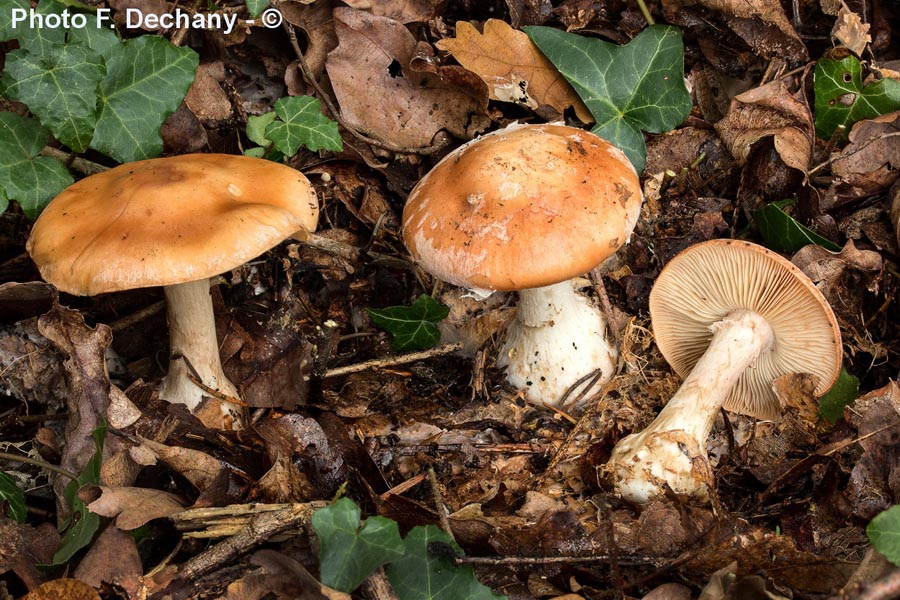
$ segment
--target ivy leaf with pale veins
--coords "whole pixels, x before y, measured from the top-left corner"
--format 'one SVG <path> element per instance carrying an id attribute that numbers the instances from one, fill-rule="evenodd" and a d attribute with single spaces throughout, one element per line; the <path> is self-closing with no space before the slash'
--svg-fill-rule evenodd
<path id="1" fill-rule="evenodd" d="M 255 20 L 269 4 L 269 0 L 245 0 L 245 4 L 251 17 Z"/>
<path id="2" fill-rule="evenodd" d="M 0 40 L 13 39 L 18 39 L 20 49 L 31 52 L 39 56 L 46 56 L 52 46 L 56 44 L 63 44 L 66 40 L 66 29 L 59 27 L 31 27 L 29 17 L 17 24 L 15 29 L 12 28 L 12 8 L 23 8 L 27 10 L 31 8 L 28 2 L 23 3 L 19 0 L 0 0 Z M 44 16 L 52 14 L 61 15 L 66 8 L 63 4 L 50 0 L 42 0 L 34 10 L 37 15 Z"/>
<path id="3" fill-rule="evenodd" d="M 39 155 L 49 136 L 49 132 L 36 121 L 10 112 L 0 112 L 0 186 L 4 193 L 0 195 L 17 202 L 27 216 L 32 219 L 36 218 L 51 199 L 74 181 L 72 177 L 60 161 Z"/>
<path id="4" fill-rule="evenodd" d="M 163 144 L 159 130 L 166 117 L 178 108 L 193 80 L 199 61 L 198 54 L 189 48 L 176 47 L 163 38 L 151 36 L 142 36 L 127 41 L 105 56 L 107 73 L 100 86 L 98 119 L 91 147 L 123 163 L 157 156 L 162 152 Z"/>
<path id="5" fill-rule="evenodd" d="M 439 342 L 440 334 L 437 324 L 449 315 L 449 308 L 436 301 L 428 295 L 423 294 L 410 306 L 396 306 L 383 309 L 365 309 L 374 323 L 392 334 L 394 348 L 398 351 L 423 349 L 433 347 Z"/>
<path id="6" fill-rule="evenodd" d="M 77 153 L 87 149 L 93 135 L 96 118 L 96 95 L 98 86 L 105 73 L 104 62 L 98 53 L 79 44 L 52 44 L 40 55 L 20 49 L 7 54 L 5 69 L 0 80 L 0 93 L 9 98 L 25 103 L 31 111 L 54 136 Z"/>
<path id="7" fill-rule="evenodd" d="M 13 478 L 5 472 L 0 471 L 0 500 L 6 504 L 8 515 L 18 523 L 25 523 L 27 516 L 27 507 L 24 493 L 18 486 Z"/>
<path id="8" fill-rule="evenodd" d="M 402 559 L 393 561 L 384 569 L 395 592 L 400 600 L 498 600 L 507 598 L 496 594 L 477 580 L 472 566 L 458 566 L 451 556 L 464 554 L 461 549 L 446 532 L 433 525 L 414 527 L 404 539 L 405 553 Z"/>
<path id="9" fill-rule="evenodd" d="M 621 46 L 547 27 L 535 26 L 524 28 L 533 41 L 572 85 L 596 120 L 593 132 L 609 141 L 626 153 L 638 172 L 642 171 L 646 156 L 646 148 L 642 131 L 657 133 L 671 130 L 682 122 L 691 111 L 691 99 L 684 83 L 684 53 L 680 30 L 672 26 L 654 25 L 645 29 L 628 44 Z"/>
<path id="10" fill-rule="evenodd" d="M 900 505 L 895 505 L 875 516 L 868 525 L 866 529 L 867 536 L 874 547 L 889 561 L 895 565 L 900 565 Z"/>
<path id="11" fill-rule="evenodd" d="M 331 505 L 315 512 L 312 517 L 312 524 L 320 541 L 320 574 L 322 583 L 335 589 L 349 593 L 357 587 L 378 567 L 403 556 L 404 551 L 397 522 L 377 515 L 366 519 L 364 525 L 360 525 L 360 510 L 354 502 L 347 498 L 342 498 Z"/>
<path id="12" fill-rule="evenodd" d="M 277 119 L 265 127 L 265 137 L 272 141 L 277 149 L 287 156 L 294 156 L 301 145 L 313 151 L 321 150 L 342 151 L 342 144 L 336 122 L 322 114 L 319 100 L 308 96 L 280 98 L 274 105 L 274 111 Z"/>
<path id="13" fill-rule="evenodd" d="M 839 125 L 843 125 L 848 129 L 855 122 L 871 118 L 900 109 L 900 82 L 888 78 L 863 86 L 860 61 L 852 55 L 841 60 L 821 59 L 816 63 L 814 74 L 815 118 L 817 135 L 823 139 L 829 139 Z"/>
<path id="14" fill-rule="evenodd" d="M 21 24 L 17 24 L 15 30 L 12 26 L 13 9 L 21 9 L 27 11 L 30 7 L 30 3 L 26 0 L 0 0 L 0 41 L 6 41 L 14 39 L 23 34 L 23 30 Z"/>

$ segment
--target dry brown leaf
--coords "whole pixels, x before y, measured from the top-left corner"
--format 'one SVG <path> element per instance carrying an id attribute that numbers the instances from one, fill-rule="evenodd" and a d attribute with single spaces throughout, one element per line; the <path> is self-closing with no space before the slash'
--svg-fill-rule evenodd
<path id="1" fill-rule="evenodd" d="M 23 600 L 100 600 L 101 597 L 95 589 L 89 585 L 77 579 L 67 578 L 62 578 L 47 582 L 39 586 L 20 599 Z"/>
<path id="2" fill-rule="evenodd" d="M 225 463 L 201 451 L 180 447 L 173 447 L 144 438 L 140 438 L 141 444 L 174 470 L 182 475 L 200 491 L 205 490 L 219 476 L 220 472 L 228 468 Z"/>
<path id="3" fill-rule="evenodd" d="M 861 121 L 854 124 L 849 135 L 850 142 L 832 163 L 831 168 L 835 178 L 829 190 L 829 195 L 833 195 L 835 204 L 841 199 L 866 197 L 881 193 L 890 187 L 900 176 L 900 111 L 883 115 L 870 120 Z"/>
<path id="4" fill-rule="evenodd" d="M 457 138 L 469 139 L 488 126 L 486 87 L 481 80 L 459 67 L 439 67 L 439 72 L 417 71 L 410 65 L 416 54 L 416 40 L 400 22 L 347 8 L 337 8 L 334 12 L 334 22 L 340 45 L 328 55 L 326 67 L 344 118 L 352 127 L 410 153 L 429 149 L 436 143 L 435 136 L 444 129 Z"/>
<path id="5" fill-rule="evenodd" d="M 773 136 L 775 149 L 785 164 L 804 173 L 808 171 L 814 140 L 814 128 L 812 115 L 808 105 L 801 93 L 791 94 L 782 81 L 774 81 L 768 84 L 745 92 L 735 97 L 725 118 L 715 124 L 715 128 L 737 161 L 742 164 L 747 160 L 752 146 L 763 137 Z"/>
<path id="6" fill-rule="evenodd" d="M 443 3 L 443 0 L 345 0 L 346 4 L 354 9 L 367 11 L 376 16 L 385 17 L 405 24 L 416 22 L 426 22 L 437 16 L 437 6 Z"/>
<path id="7" fill-rule="evenodd" d="M 574 90 L 552 63 L 541 53 L 526 33 L 514 29 L 506 22 L 496 19 L 489 19 L 484 24 L 482 33 L 466 21 L 457 22 L 456 37 L 439 40 L 436 44 L 439 49 L 450 52 L 462 66 L 474 72 L 485 81 L 490 91 L 491 99 L 523 105 L 533 110 L 542 105 L 549 105 L 561 113 L 570 106 L 574 107 L 577 116 L 584 123 L 593 122 L 593 117 Z"/>
<path id="8" fill-rule="evenodd" d="M 141 559 L 133 537 L 125 533 L 111 523 L 104 530 L 90 548 L 73 573 L 76 578 L 98 588 L 105 582 L 117 585 L 126 590 L 132 598 L 137 597 L 140 577 L 143 573 Z"/>
<path id="9" fill-rule="evenodd" d="M 108 517 L 116 517 L 115 524 L 120 529 L 128 531 L 135 529 L 154 519 L 165 517 L 184 510 L 183 502 L 175 495 L 159 490 L 135 487 L 116 487 L 98 486 L 101 491 L 101 496 L 89 504 L 88 508 L 91 512 Z"/>
<path id="10" fill-rule="evenodd" d="M 852 51 L 855 55 L 860 56 L 871 41 L 871 37 L 869 33 L 870 23 L 863 23 L 859 15 L 851 10 L 844 3 L 842 5 L 833 28 L 831 34 L 835 39 Z"/>
<path id="11" fill-rule="evenodd" d="M 221 600 L 260 600 L 271 597 L 284 598 L 293 598 L 299 600 L 350 600 L 350 595 L 329 588 L 320 583 L 297 561 L 273 550 L 259 550 L 250 559 L 250 563 L 259 568 L 229 585 Z"/>
<path id="12" fill-rule="evenodd" d="M 219 84 L 225 80 L 224 64 L 220 61 L 213 61 L 200 64 L 196 72 L 196 76 L 187 93 L 184 103 L 199 120 L 206 126 L 215 127 L 230 119 L 233 114 L 233 107 L 228 97 Z"/>
<path id="13" fill-rule="evenodd" d="M 106 325 L 97 325 L 94 329 L 88 326 L 79 312 L 55 304 L 53 308 L 38 319 L 38 331 L 50 341 L 65 358 L 64 365 L 68 390 L 67 401 L 69 416 L 66 426 L 66 441 L 60 466 L 74 473 L 81 473 L 97 449 L 91 433 L 101 424 L 101 420 L 108 420 L 110 388 L 106 364 L 106 352 L 112 340 L 111 330 Z M 63 498 L 63 491 L 68 481 L 59 477 L 53 487 L 60 500 L 62 517 L 67 516 L 69 504 Z"/>
<path id="14" fill-rule="evenodd" d="M 691 600 L 691 589 L 679 583 L 666 583 L 655 588 L 642 598 L 642 600 Z"/>
<path id="15" fill-rule="evenodd" d="M 724 16 L 730 28 L 748 43 L 757 54 L 768 57 L 772 56 L 781 57 L 792 62 L 802 63 L 808 60 L 808 51 L 787 17 L 781 3 L 765 0 L 699 0 L 699 4 L 713 10 L 720 11 Z"/>

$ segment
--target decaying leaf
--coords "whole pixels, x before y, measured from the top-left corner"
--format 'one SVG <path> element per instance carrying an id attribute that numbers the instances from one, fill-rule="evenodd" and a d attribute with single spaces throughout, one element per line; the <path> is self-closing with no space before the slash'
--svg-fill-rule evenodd
<path id="1" fill-rule="evenodd" d="M 850 199 L 870 196 L 881 193 L 890 187 L 900 176 L 900 112 L 886 114 L 869 120 L 857 122 L 850 131 L 849 138 L 850 142 L 831 164 L 832 172 L 835 176 L 828 193 L 833 203 L 838 204 Z"/>
<path id="2" fill-rule="evenodd" d="M 773 136 L 775 148 L 784 163 L 790 167 L 806 173 L 809 167 L 815 137 L 813 119 L 808 105 L 801 92 L 791 93 L 782 81 L 778 80 L 735 96 L 726 117 L 714 125 L 737 161 L 743 164 L 749 155 L 752 146 L 763 137 Z"/>
<path id="3" fill-rule="evenodd" d="M 334 23 L 340 45 L 328 55 L 326 67 L 344 118 L 348 123 L 364 132 L 410 152 L 420 151 L 434 145 L 437 132 L 444 130 L 458 138 L 469 139 L 490 124 L 486 112 L 487 92 L 483 82 L 477 80 L 477 86 L 466 76 L 463 68 L 449 66 L 439 67 L 439 74 L 415 70 L 412 65 L 418 45 L 411 33 L 399 22 L 346 8 L 337 8 L 334 12 Z"/>
<path id="4" fill-rule="evenodd" d="M 594 122 L 590 112 L 569 84 L 556 68 L 537 48 L 524 32 L 513 29 L 509 24 L 497 19 L 488 19 L 484 24 L 482 33 L 465 21 L 457 22 L 456 37 L 440 40 L 436 44 L 439 49 L 449 51 L 462 66 L 478 74 L 488 86 L 492 99 L 520 104 L 533 110 L 542 105 L 549 105 L 561 113 L 569 106 L 573 106 L 577 116 L 584 123 Z"/>
<path id="5" fill-rule="evenodd" d="M 327 587 L 320 583 L 296 560 L 273 550 L 259 550 L 250 559 L 250 563 L 258 569 L 231 583 L 220 600 L 260 600 L 271 597 L 288 597 L 300 600 L 350 600 L 350 595 Z"/>
<path id="6" fill-rule="evenodd" d="M 182 500 L 175 495 L 159 490 L 135 487 L 115 487 L 99 486 L 101 494 L 99 498 L 90 503 L 88 507 L 90 511 L 103 516 L 116 518 L 115 523 L 119 529 L 127 531 L 135 529 L 154 519 L 168 516 L 184 509 Z"/>
<path id="7" fill-rule="evenodd" d="M 74 572 L 76 578 L 98 588 L 105 582 L 117 585 L 126 590 L 131 597 L 137 597 L 140 579 L 143 573 L 141 559 L 134 538 L 125 533 L 114 524 L 109 524 L 93 544 Z"/>
<path id="8" fill-rule="evenodd" d="M 144 448 L 150 451 L 174 470 L 183 476 L 200 491 L 207 489 L 219 476 L 221 472 L 229 469 L 227 464 L 201 451 L 188 448 L 170 446 L 147 439 L 141 438 L 141 442 Z"/>

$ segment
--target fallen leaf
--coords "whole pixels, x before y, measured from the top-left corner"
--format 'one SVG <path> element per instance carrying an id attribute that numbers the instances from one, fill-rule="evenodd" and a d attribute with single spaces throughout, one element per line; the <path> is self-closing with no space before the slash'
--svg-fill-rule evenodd
<path id="1" fill-rule="evenodd" d="M 220 61 L 202 62 L 198 67 L 195 78 L 184 99 L 184 103 L 204 126 L 217 127 L 233 117 L 233 107 L 228 97 L 220 85 L 225 79 L 225 71 L 224 64 Z"/>
<path id="2" fill-rule="evenodd" d="M 49 581 L 39 586 L 21 598 L 21 600 L 100 600 L 101 598 L 97 591 L 88 584 L 73 578 L 62 578 L 51 581 Z"/>
<path id="3" fill-rule="evenodd" d="M 201 492 L 211 485 L 223 470 L 230 469 L 227 464 L 201 451 L 187 448 L 170 446 L 144 438 L 140 438 L 142 445 L 175 471 L 183 476 Z"/>
<path id="4" fill-rule="evenodd" d="M 111 330 L 107 326 L 100 324 L 93 328 L 86 325 L 82 316 L 79 312 L 55 304 L 51 310 L 38 319 L 38 331 L 53 343 L 65 359 L 63 363 L 66 371 L 68 419 L 66 425 L 65 443 L 60 466 L 74 473 L 81 473 L 96 453 L 96 445 L 91 432 L 101 426 L 101 421 L 107 421 L 111 385 L 107 376 L 106 352 L 112 340 Z M 63 490 L 70 480 L 57 477 L 54 488 L 60 501 L 62 518 L 66 517 L 68 504 L 64 500 Z"/>
<path id="5" fill-rule="evenodd" d="M 814 141 L 814 128 L 812 114 L 801 92 L 791 94 L 782 81 L 778 80 L 735 96 L 726 117 L 715 124 L 715 128 L 738 162 L 742 164 L 746 161 L 754 144 L 764 137 L 773 136 L 776 151 L 786 165 L 806 173 L 809 167 Z"/>
<path id="6" fill-rule="evenodd" d="M 20 524 L 5 516 L 0 516 L 0 575 L 12 571 L 29 588 L 37 587 L 45 576 L 38 570 L 37 565 L 42 564 L 49 564 L 60 542 L 60 536 L 55 526 L 49 523 L 45 523 L 36 528 L 26 524 Z"/>
<path id="7" fill-rule="evenodd" d="M 98 588 L 105 582 L 119 586 L 128 592 L 129 597 L 136 598 L 138 593 L 140 579 L 143 573 L 141 559 L 134 538 L 110 523 L 94 542 L 73 573 L 76 578 Z"/>
<path id="8" fill-rule="evenodd" d="M 415 54 L 416 40 L 400 22 L 347 8 L 337 8 L 334 12 L 334 22 L 340 45 L 328 55 L 326 67 L 344 119 L 353 127 L 411 153 L 432 147 L 438 132 L 444 129 L 457 138 L 469 139 L 487 127 L 490 122 L 486 112 L 487 93 L 483 82 L 477 80 L 482 89 L 460 87 L 452 82 L 466 79 L 460 67 L 440 67 L 440 74 L 417 72 L 409 66 Z"/>
<path id="9" fill-rule="evenodd" d="M 165 517 L 185 509 L 182 500 L 175 495 L 159 490 L 135 487 L 115 487 L 99 486 L 101 493 L 100 497 L 89 504 L 88 509 L 92 512 L 103 516 L 116 518 L 115 525 L 120 529 L 128 531 L 135 529 L 154 519 Z"/>
<path id="10" fill-rule="evenodd" d="M 900 177 L 900 112 L 894 112 L 868 120 L 860 121 L 854 124 L 849 135 L 850 142 L 832 162 L 831 168 L 835 178 L 829 189 L 828 195 L 832 197 L 831 204 L 836 205 L 848 200 L 876 195 L 885 191 Z"/>
<path id="11" fill-rule="evenodd" d="M 643 596 L 642 600 L 691 600 L 691 589 L 679 583 L 668 583 L 659 586 L 650 591 L 647 595 Z"/>
<path id="12" fill-rule="evenodd" d="M 438 7 L 445 0 L 346 0 L 346 4 L 354 9 L 367 11 L 376 16 L 389 18 L 405 24 L 416 22 L 426 22 L 438 16 Z"/>
<path id="13" fill-rule="evenodd" d="M 506 22 L 496 19 L 488 19 L 484 24 L 482 33 L 466 21 L 458 21 L 456 27 L 456 37 L 440 40 L 435 44 L 439 49 L 450 52 L 461 65 L 479 75 L 489 87 L 491 99 L 519 104 L 534 110 L 543 105 L 550 105 L 560 113 L 570 106 L 574 107 L 577 116 L 583 123 L 592 123 L 595 119 L 573 89 L 557 69 L 537 48 L 526 33 L 514 29 Z"/>
<path id="14" fill-rule="evenodd" d="M 862 55 L 867 45 L 871 43 L 871 37 L 869 33 L 870 27 L 870 23 L 863 23 L 860 15 L 848 8 L 845 3 L 841 2 L 841 6 L 831 33 L 832 37 L 845 46 L 858 57 Z"/>
<path id="15" fill-rule="evenodd" d="M 64 357 L 38 330 L 37 319 L 33 318 L 20 321 L 9 326 L 0 327 L 0 392 L 7 394 L 23 402 L 36 402 L 49 412 L 60 412 L 65 406 L 67 395 L 67 388 L 63 361 Z"/>
<path id="16" fill-rule="evenodd" d="M 767 57 L 778 56 L 797 64 L 808 61 L 808 52 L 800 37 L 789 21 L 781 4 L 762 0 L 683 0 L 678 2 L 672 2 L 673 7 L 679 4 L 683 9 L 698 4 L 708 9 L 720 12 L 730 28 L 742 38 L 759 56 Z"/>
<path id="17" fill-rule="evenodd" d="M 317 581 L 302 564 L 291 558 L 273 550 L 259 550 L 250 559 L 250 563 L 259 568 L 230 584 L 220 600 L 262 600 L 268 598 L 292 598 L 298 600 L 350 600 L 350 595 L 327 587 Z"/>

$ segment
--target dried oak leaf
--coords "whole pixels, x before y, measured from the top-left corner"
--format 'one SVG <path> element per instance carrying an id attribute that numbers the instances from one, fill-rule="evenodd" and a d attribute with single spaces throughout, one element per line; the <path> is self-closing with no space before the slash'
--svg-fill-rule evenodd
<path id="1" fill-rule="evenodd" d="M 735 96 L 726 117 L 715 124 L 715 128 L 737 161 L 742 164 L 748 159 L 752 145 L 764 137 L 773 136 L 775 149 L 786 165 L 806 173 L 809 166 L 815 137 L 813 119 L 809 106 L 801 92 L 792 94 L 781 81 L 774 81 Z"/>
<path id="2" fill-rule="evenodd" d="M 99 498 L 88 504 L 88 508 L 91 512 L 108 517 L 116 517 L 115 524 L 119 529 L 128 531 L 135 529 L 154 519 L 165 517 L 185 509 L 181 499 L 174 495 L 160 490 L 136 487 L 118 487 L 98 486 L 101 494 Z"/>
<path id="3" fill-rule="evenodd" d="M 155 457 L 164 462 L 172 469 L 186 478 L 198 490 L 203 491 L 215 482 L 221 472 L 231 468 L 228 464 L 201 451 L 187 448 L 170 446 L 144 438 L 139 438 L 143 448 L 150 451 Z"/>
<path id="4" fill-rule="evenodd" d="M 409 152 L 414 152 L 430 148 L 437 133 L 444 130 L 461 139 L 469 139 L 488 126 L 486 86 L 479 79 L 475 87 L 462 87 L 456 81 L 472 84 L 472 78 L 466 78 L 464 68 L 449 66 L 438 67 L 438 72 L 417 71 L 410 66 L 416 52 L 416 40 L 400 22 L 345 8 L 337 8 L 334 12 L 334 23 L 340 45 L 327 56 L 326 67 L 345 121 L 354 128 Z"/>
<path id="5" fill-rule="evenodd" d="M 114 584 L 121 587 L 128 592 L 128 597 L 137 598 L 140 585 L 140 579 L 143 573 L 141 559 L 134 538 L 125 533 L 114 524 L 109 524 L 92 545 L 73 573 L 76 578 L 98 588 L 105 582 Z"/>
<path id="6" fill-rule="evenodd" d="M 549 105 L 561 113 L 569 106 L 573 106 L 577 116 L 583 123 L 590 123 L 595 120 L 575 91 L 556 68 L 539 50 L 524 32 L 513 29 L 509 24 L 497 19 L 489 19 L 484 24 L 482 33 L 466 21 L 458 21 L 456 28 L 456 37 L 440 40 L 435 44 L 439 49 L 450 52 L 462 66 L 476 73 L 488 85 L 491 99 L 519 104 L 534 110 L 543 105 Z"/>

